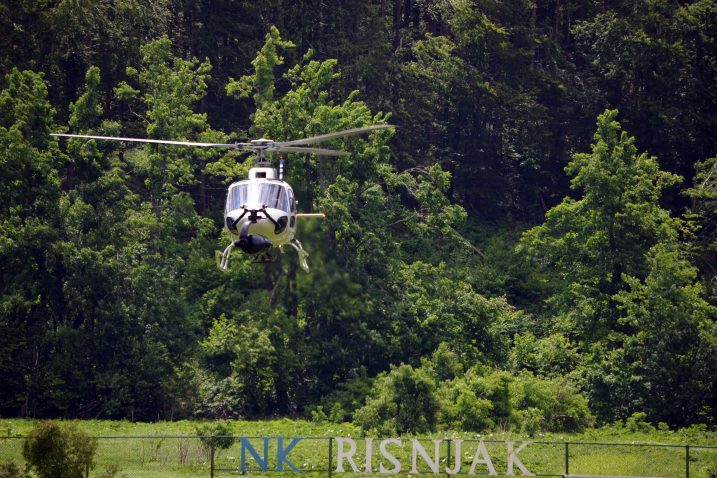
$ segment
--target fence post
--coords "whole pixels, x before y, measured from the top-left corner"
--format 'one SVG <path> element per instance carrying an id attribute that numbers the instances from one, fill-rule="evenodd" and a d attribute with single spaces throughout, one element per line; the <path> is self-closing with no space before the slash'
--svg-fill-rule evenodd
<path id="1" fill-rule="evenodd" d="M 449 438 L 447 441 L 447 465 L 446 469 L 449 470 L 451 469 L 451 447 L 452 439 Z"/>
<path id="2" fill-rule="evenodd" d="M 690 466 L 689 462 L 690 458 L 689 450 L 690 446 L 686 444 L 685 451 L 685 462 L 686 478 L 690 478 Z"/>
<path id="3" fill-rule="evenodd" d="M 333 437 L 329 437 L 329 449 L 328 470 L 328 477 L 331 478 L 332 474 L 333 462 Z"/>
<path id="4" fill-rule="evenodd" d="M 215 462 L 214 464 L 215 453 L 214 444 L 212 439 L 212 443 L 210 445 L 210 478 L 214 478 L 214 471 Z"/>
<path id="5" fill-rule="evenodd" d="M 565 442 L 565 447 L 564 445 L 565 451 L 565 475 L 569 475 L 569 442 Z"/>

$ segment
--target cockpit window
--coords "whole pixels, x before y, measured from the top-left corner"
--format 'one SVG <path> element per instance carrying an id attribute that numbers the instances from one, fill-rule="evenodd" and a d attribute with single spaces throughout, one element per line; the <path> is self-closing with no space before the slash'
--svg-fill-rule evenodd
<path id="1" fill-rule="evenodd" d="M 247 204 L 249 184 L 247 183 L 240 183 L 231 186 L 227 199 L 226 206 L 226 212 L 237 209 Z"/>
<path id="2" fill-rule="evenodd" d="M 259 202 L 261 205 L 265 205 L 270 208 L 280 209 L 286 211 L 288 210 L 288 201 L 286 191 L 283 185 L 279 184 L 264 183 L 259 185 Z"/>
<path id="3" fill-rule="evenodd" d="M 267 182 L 258 183 L 249 181 L 236 183 L 231 186 L 227 197 L 226 210 L 229 211 L 245 207 L 252 209 L 259 209 L 263 207 L 271 208 L 289 211 L 289 201 L 286 188 L 283 184 Z"/>

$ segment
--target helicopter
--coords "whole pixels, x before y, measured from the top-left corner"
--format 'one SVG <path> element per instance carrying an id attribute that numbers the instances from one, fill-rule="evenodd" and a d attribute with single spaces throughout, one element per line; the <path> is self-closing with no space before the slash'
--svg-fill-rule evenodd
<path id="1" fill-rule="evenodd" d="M 258 263 L 274 262 L 272 248 L 288 245 L 297 251 L 300 267 L 308 272 L 307 252 L 295 237 L 299 219 L 324 218 L 324 213 L 299 213 L 294 193 L 290 185 L 283 180 L 284 158 L 280 157 L 278 172 L 271 164 L 271 152 L 306 153 L 327 156 L 346 156 L 349 152 L 309 146 L 338 138 L 364 134 L 372 131 L 396 127 L 387 123 L 350 129 L 289 141 L 277 141 L 261 138 L 247 142 L 213 143 L 73 134 L 54 133 L 50 136 L 84 139 L 173 145 L 195 147 L 232 149 L 242 151 L 250 151 L 256 154 L 254 167 L 250 169 L 247 179 L 235 181 L 228 187 L 224 212 L 224 226 L 230 238 L 230 242 L 223 252 L 216 251 L 217 267 L 224 272 L 228 271 L 230 255 L 235 248 L 250 256 Z"/>

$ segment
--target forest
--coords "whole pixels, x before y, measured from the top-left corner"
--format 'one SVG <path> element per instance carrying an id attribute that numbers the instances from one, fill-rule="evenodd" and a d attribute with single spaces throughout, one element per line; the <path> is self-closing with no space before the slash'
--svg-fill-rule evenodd
<path id="1" fill-rule="evenodd" d="M 292 417 L 351 422 L 377 434 L 494 429 L 572 431 L 606 423 L 646 421 L 662 427 L 717 426 L 717 1 L 707 0 L 1 0 L 0 13 L 0 417 L 154 420 Z M 339 158 L 287 153 L 285 170 L 302 212 L 324 212 L 327 220 L 301 223 L 298 236 L 309 253 L 310 272 L 300 270 L 295 253 L 286 250 L 273 264 L 254 264 L 251 258 L 234 253 L 228 274 L 216 269 L 215 252 L 229 244 L 222 217 L 227 185 L 245 177 L 255 158 L 232 151 L 56 138 L 56 132 L 211 142 L 244 141 L 261 137 L 290 140 L 373 124 L 391 124 L 397 127 L 327 144 L 352 154 Z"/>

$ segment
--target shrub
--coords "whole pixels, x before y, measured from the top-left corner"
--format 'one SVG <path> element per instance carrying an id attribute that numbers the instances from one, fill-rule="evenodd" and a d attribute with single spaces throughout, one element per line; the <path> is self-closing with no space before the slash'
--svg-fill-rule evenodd
<path id="1" fill-rule="evenodd" d="M 647 416 L 647 414 L 643 412 L 634 412 L 626 421 L 626 425 L 627 429 L 631 432 L 640 432 L 647 433 L 655 431 L 655 427 L 645 420 Z"/>
<path id="2" fill-rule="evenodd" d="M 28 473 L 24 470 L 20 468 L 12 461 L 5 462 L 0 462 L 0 478 L 29 478 Z"/>
<path id="3" fill-rule="evenodd" d="M 230 424 L 224 421 L 218 421 L 196 426 L 195 430 L 203 445 L 208 448 L 221 449 L 226 449 L 231 447 L 235 441 L 232 429 Z"/>
<path id="4" fill-rule="evenodd" d="M 337 405 L 344 411 L 344 415 L 341 421 L 352 415 L 359 408 L 365 404 L 365 399 L 371 392 L 374 379 L 366 377 L 366 370 L 361 368 L 357 376 L 349 379 L 339 384 L 333 391 L 322 398 L 320 403 L 325 410 L 333 411 Z M 334 421 L 330 413 L 329 420 Z"/>
<path id="5" fill-rule="evenodd" d="M 473 389 L 468 386 L 465 380 L 460 378 L 442 385 L 438 392 L 440 408 L 439 415 L 439 421 L 445 428 L 467 431 L 480 431 L 494 428 L 495 424 L 492 418 L 493 412 L 493 404 L 490 400 L 478 397 Z"/>
<path id="6" fill-rule="evenodd" d="M 97 446 L 96 439 L 85 434 L 73 425 L 67 425 L 61 426 L 54 422 L 43 422 L 38 424 L 30 431 L 23 445 L 23 457 L 35 471 L 39 478 L 82 478 L 87 468 L 92 466 Z"/>
<path id="7" fill-rule="evenodd" d="M 549 380 L 537 377 L 528 372 L 523 372 L 517 376 L 511 384 L 511 401 L 516 410 L 539 410 L 542 415 L 542 421 L 547 431 L 564 432 L 580 432 L 586 427 L 592 425 L 594 419 L 590 412 L 586 398 L 582 396 L 568 379 L 557 377 Z M 517 415 L 516 425 L 525 426 L 524 421 L 527 416 L 523 413 Z M 534 429 L 534 424 L 529 426 Z M 534 411 L 530 414 L 535 415 Z"/>
<path id="8" fill-rule="evenodd" d="M 451 380 L 458 376 L 462 375 L 463 371 L 463 366 L 458 355 L 450 347 L 447 343 L 441 342 L 432 355 L 430 360 L 426 360 L 422 367 L 428 369 L 439 383 L 447 380 Z"/>
<path id="9" fill-rule="evenodd" d="M 525 371 L 516 376 L 504 371 L 486 370 L 481 367 L 474 367 L 463 376 L 442 385 L 438 393 L 440 407 L 439 416 L 440 424 L 444 427 L 476 432 L 499 427 L 517 427 L 524 432 L 532 435 L 542 429 L 550 431 L 579 431 L 592 424 L 593 418 L 589 410 L 587 401 L 568 380 L 561 378 L 548 379 L 537 377 Z"/>
<path id="10" fill-rule="evenodd" d="M 538 339 L 530 331 L 522 335 L 518 334 L 514 335 L 514 346 L 510 353 L 509 361 L 511 369 L 515 372 L 525 369 L 540 375 L 551 377 L 570 372 L 577 364 L 579 355 L 575 347 L 566 337 L 559 333 Z"/>
<path id="11" fill-rule="evenodd" d="M 310 413 L 311 417 L 311 422 L 316 424 L 320 424 L 328 422 L 328 417 L 324 411 L 323 406 L 319 405 L 312 409 Z"/>
<path id="12" fill-rule="evenodd" d="M 717 461 L 713 463 L 706 469 L 707 477 L 708 478 L 717 478 Z"/>
<path id="13" fill-rule="evenodd" d="M 335 402 L 331 408 L 329 416 L 329 421 L 333 423 L 342 423 L 346 418 L 347 414 L 339 402 Z"/>
<path id="14" fill-rule="evenodd" d="M 411 433 L 424 433 L 434 431 L 437 421 L 438 402 L 435 397 L 435 383 L 425 371 L 404 364 L 392 369 L 389 373 L 380 375 L 375 382 L 365 406 L 356 411 L 354 415 L 354 423 L 362 428 L 365 432 L 369 430 L 384 435 Z"/>
<path id="15" fill-rule="evenodd" d="M 530 407 L 526 409 L 516 412 L 520 422 L 520 432 L 527 434 L 531 437 L 544 428 L 544 424 L 545 420 L 542 411 L 534 407 Z"/>

